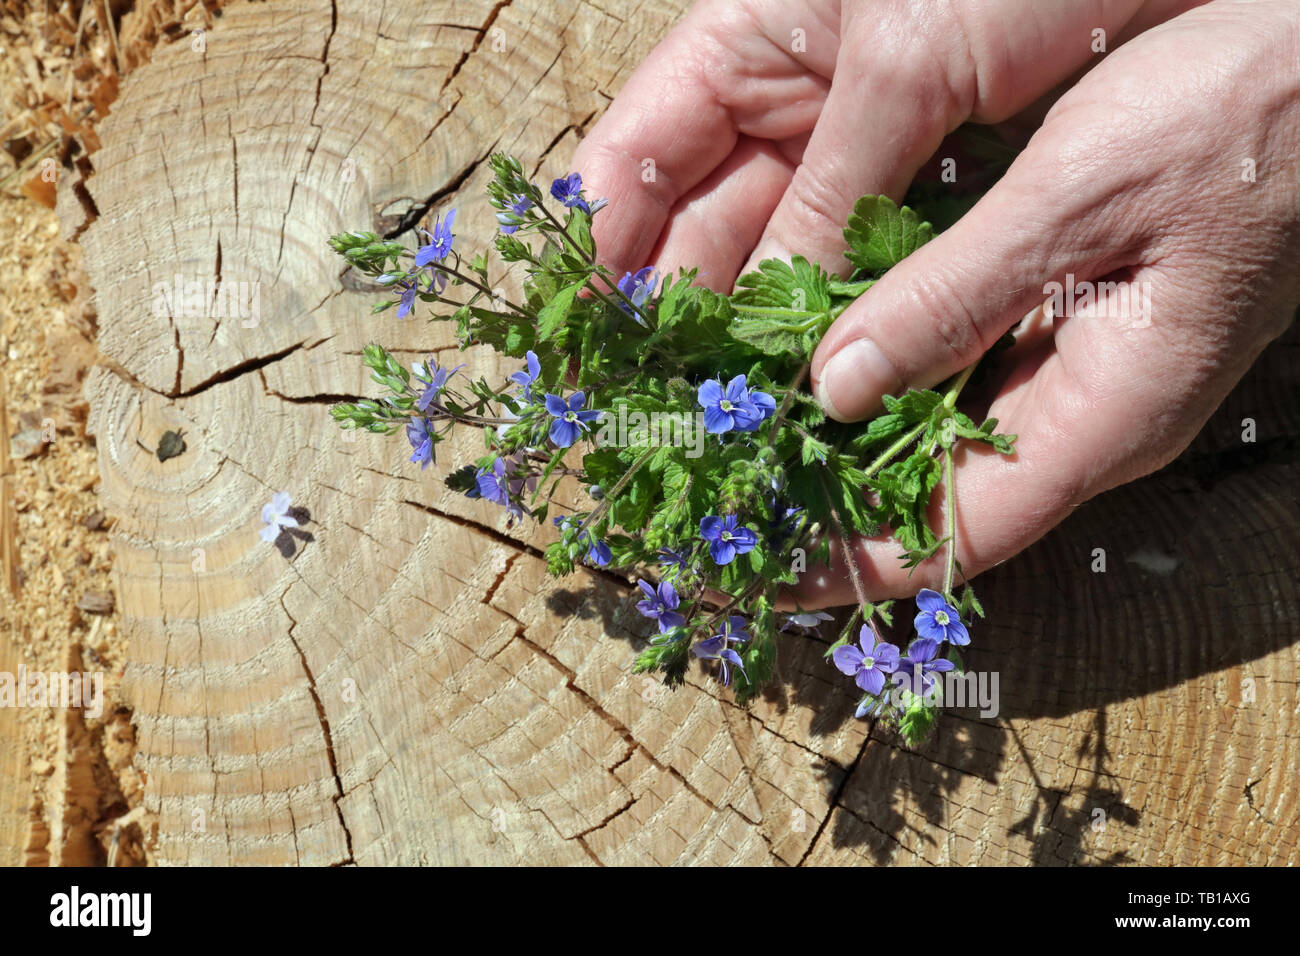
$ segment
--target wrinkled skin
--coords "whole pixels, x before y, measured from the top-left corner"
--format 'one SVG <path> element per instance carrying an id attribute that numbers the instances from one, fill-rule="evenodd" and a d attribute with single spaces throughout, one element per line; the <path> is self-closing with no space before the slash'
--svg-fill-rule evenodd
<path id="1" fill-rule="evenodd" d="M 1020 435 L 1014 459 L 968 448 L 957 453 L 958 558 L 971 576 L 1029 546 L 1089 497 L 1162 467 L 1183 449 L 1265 346 L 1288 326 L 1300 298 L 1300 5 L 1292 0 L 1184 2 L 1124 0 L 949 0 L 945 3 L 736 0 L 698 3 L 637 70 L 574 156 L 590 194 L 612 200 L 594 226 L 603 258 L 614 271 L 701 265 L 703 282 L 722 292 L 762 258 L 800 253 L 844 275 L 842 227 L 857 196 L 880 191 L 897 199 L 949 132 L 966 120 L 1037 127 L 1008 174 L 963 219 L 892 271 L 834 323 L 810 367 L 813 392 L 835 418 L 853 422 L 875 413 L 882 394 L 937 384 L 959 371 L 1042 304 L 1047 282 L 1121 280 L 1149 284 L 1150 312 L 1134 314 L 1119 300 L 1066 316 L 1032 315 L 983 402 L 1004 431 Z M 854 542 L 870 597 L 903 596 L 940 582 L 939 558 L 907 575 L 888 536 Z M 839 555 L 830 569 L 806 573 L 795 595 L 805 609 L 854 601 Z M 1108 55 L 1090 50 L 1096 28 L 1106 30 Z M 943 522 L 942 487 L 934 495 L 933 526 Z M 790 52 L 795 29 L 804 30 L 807 52 Z M 1256 182 L 1242 180 L 1245 159 L 1255 162 Z M 642 176 L 646 158 L 655 162 L 653 183 Z"/>

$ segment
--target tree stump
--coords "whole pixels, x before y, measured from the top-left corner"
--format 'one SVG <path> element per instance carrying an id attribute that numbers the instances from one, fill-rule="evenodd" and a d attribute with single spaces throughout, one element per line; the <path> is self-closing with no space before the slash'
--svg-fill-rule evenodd
<path id="1" fill-rule="evenodd" d="M 745 710 L 699 669 L 672 693 L 630 671 L 646 633 L 622 578 L 588 570 L 556 583 L 544 574 L 545 530 L 503 530 L 492 507 L 448 492 L 436 475 L 407 465 L 400 440 L 346 439 L 327 417 L 330 402 L 372 392 L 358 357 L 365 343 L 379 340 L 410 359 L 455 347 L 451 328 L 368 314 L 374 295 L 343 275 L 326 237 L 369 224 L 390 235 L 456 205 L 462 249 L 485 247 L 496 225 L 482 193 L 491 151 L 511 151 L 545 179 L 563 173 L 576 141 L 685 4 L 474 2 L 393 5 L 337 0 L 230 6 L 206 36 L 169 45 L 125 83 L 84 186 L 86 263 L 97 293 L 103 363 L 87 384 L 115 550 L 119 602 L 131 644 L 126 675 L 150 809 L 160 813 L 159 859 L 171 864 L 574 863 L 1297 863 L 1297 641 L 1300 631 L 1300 352 L 1295 334 L 1272 346 L 1183 458 L 1160 473 L 1084 506 L 1055 534 L 980 580 L 991 621 L 976 628 L 971 666 L 1000 672 L 1002 712 L 996 719 L 945 718 L 939 737 L 916 752 L 854 717 L 852 687 L 822 659 L 826 642 L 794 635 L 782 641 L 780 686 Z M 174 288 L 189 282 L 257 283 L 258 308 L 223 316 L 204 290 L 190 307 L 153 308 L 158 284 Z M 283 489 L 301 511 L 303 534 L 272 547 L 258 540 L 260 506 Z M 164 432 L 180 431 L 186 450 L 162 462 L 154 452 Z M 476 452 L 470 440 L 444 449 L 443 465 Z M 495 356 L 475 350 L 466 360 L 490 372 Z M 1242 418 L 1256 420 L 1257 442 L 1242 442 Z"/>

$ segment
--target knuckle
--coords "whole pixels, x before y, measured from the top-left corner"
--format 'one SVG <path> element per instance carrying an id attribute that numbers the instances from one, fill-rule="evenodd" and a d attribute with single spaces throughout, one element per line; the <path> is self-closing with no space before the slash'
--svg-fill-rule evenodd
<path id="1" fill-rule="evenodd" d="M 949 353 L 949 357 L 955 362 L 967 362 L 988 350 L 987 336 L 977 316 L 964 301 L 952 279 L 941 273 L 932 271 L 920 276 L 910 287 L 908 293 L 917 316 L 927 317 L 936 338 Z"/>
<path id="2" fill-rule="evenodd" d="M 836 187 L 826 174 L 802 163 L 795 171 L 787 195 L 787 212 L 793 228 L 801 232 L 806 231 L 814 235 L 832 234 L 839 235 L 852 207 L 853 199 L 848 197 L 843 189 Z"/>

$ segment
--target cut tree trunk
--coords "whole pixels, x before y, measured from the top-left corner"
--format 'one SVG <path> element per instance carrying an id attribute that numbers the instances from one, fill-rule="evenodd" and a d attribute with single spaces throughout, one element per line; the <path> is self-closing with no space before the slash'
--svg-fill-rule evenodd
<path id="1" fill-rule="evenodd" d="M 100 133 L 81 240 L 97 296 L 104 363 L 87 385 L 101 458 L 103 507 L 113 516 L 119 605 L 131 642 L 127 674 L 149 807 L 160 814 L 159 858 L 168 863 L 1073 863 L 1297 863 L 1297 639 L 1300 635 L 1299 354 L 1295 335 L 1271 347 L 1187 454 L 1161 473 L 1090 502 L 1043 542 L 981 579 L 990 621 L 978 627 L 970 664 L 1000 674 L 1001 712 L 996 718 L 946 717 L 936 740 L 914 752 L 852 715 L 855 699 L 814 638 L 784 639 L 778 688 L 745 710 L 699 669 L 674 693 L 630 671 L 646 633 L 620 577 L 584 571 L 556 583 L 544 573 L 545 529 L 502 529 L 492 506 L 449 492 L 434 473 L 406 464 L 403 440 L 345 439 L 326 414 L 338 397 L 372 394 L 357 353 L 380 340 L 408 359 L 455 347 L 451 327 L 368 315 L 375 296 L 343 277 L 327 236 L 367 225 L 390 232 L 455 205 L 460 248 L 485 247 L 496 224 L 482 194 L 492 150 L 513 152 L 541 182 L 565 171 L 574 145 L 683 4 L 416 3 L 292 0 L 229 7 L 203 42 L 176 42 L 131 76 Z M 175 279 L 257 284 L 256 311 L 246 317 L 154 307 L 155 286 Z M 258 540 L 260 506 L 283 489 L 304 512 L 303 535 L 273 547 Z M 444 448 L 437 472 L 482 451 L 478 435 Z M 164 432 L 181 430 L 186 450 L 163 462 L 153 453 Z M 477 349 L 466 360 L 485 373 L 513 370 Z M 1258 441 L 1242 443 L 1244 417 L 1257 420 Z M 1105 549 L 1106 572 L 1092 573 L 1095 549 Z"/>

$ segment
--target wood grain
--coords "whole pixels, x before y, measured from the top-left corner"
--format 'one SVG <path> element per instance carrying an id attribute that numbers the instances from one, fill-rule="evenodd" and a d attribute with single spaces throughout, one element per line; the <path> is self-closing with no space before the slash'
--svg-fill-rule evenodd
<path id="1" fill-rule="evenodd" d="M 1297 863 L 1297 638 L 1300 634 L 1297 337 L 1274 345 L 1185 457 L 1163 472 L 1084 506 L 1054 535 L 982 579 L 992 623 L 979 626 L 971 665 L 1000 672 L 1002 713 L 994 720 L 950 715 L 938 740 L 914 753 L 852 717 L 853 698 L 813 637 L 784 640 L 779 687 L 745 711 L 699 670 L 675 693 L 630 673 L 645 632 L 620 579 L 587 571 L 557 583 L 545 576 L 541 533 L 501 528 L 490 507 L 449 493 L 434 474 L 414 471 L 396 442 L 345 441 L 325 413 L 337 396 L 368 393 L 356 353 L 371 339 L 417 354 L 454 345 L 447 328 L 368 315 L 371 295 L 346 288 L 325 237 L 369 222 L 392 228 L 403 211 L 460 209 L 457 240 L 472 249 L 488 241 L 494 223 L 482 195 L 486 155 L 498 148 L 539 163 L 538 180 L 563 172 L 573 145 L 682 4 L 384 3 L 292 1 L 228 7 L 200 53 L 183 43 L 168 47 L 126 81 L 86 184 L 98 214 L 81 235 L 100 306 L 101 347 L 109 361 L 87 383 L 117 555 L 118 592 L 132 644 L 127 672 L 150 808 L 160 813 L 159 858 L 173 864 L 1093 863 Z M 178 275 L 260 283 L 260 319 L 153 314 L 151 288 Z M 258 541 L 259 507 L 282 489 L 305 511 L 304 536 L 279 549 Z M 151 452 L 163 431 L 181 428 L 188 451 L 162 464 Z M 1146 570 L 1150 553 L 1178 561 L 1171 575 Z M 1241 443 L 1239 420 L 1257 418 L 1259 442 Z M 1107 573 L 1089 571 L 1094 547 L 1107 550 Z M 491 369 L 494 356 L 474 351 L 468 361 Z M 471 435 L 444 462 L 473 453 Z"/>

